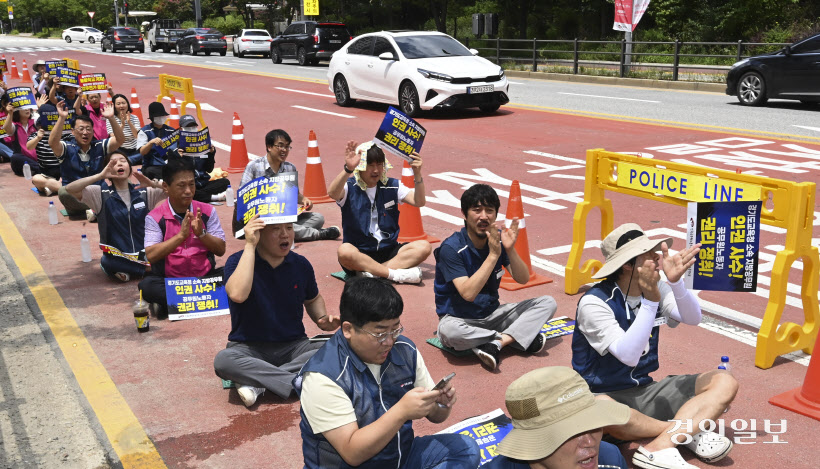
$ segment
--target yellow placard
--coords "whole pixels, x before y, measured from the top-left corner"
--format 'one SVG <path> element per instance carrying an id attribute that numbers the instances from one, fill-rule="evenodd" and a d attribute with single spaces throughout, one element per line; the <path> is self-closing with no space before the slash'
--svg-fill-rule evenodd
<path id="1" fill-rule="evenodd" d="M 644 165 L 640 165 L 624 162 L 619 162 L 618 167 L 617 186 L 696 202 L 755 201 L 761 200 L 761 190 L 760 186 L 704 176 L 684 173 Z"/>
<path id="2" fill-rule="evenodd" d="M 180 114 L 187 114 L 187 110 L 188 104 L 193 104 L 196 109 L 196 112 L 199 119 L 199 123 L 202 128 L 207 126 L 203 117 L 200 103 L 195 98 L 193 86 L 191 78 L 179 77 L 160 73 L 159 77 L 160 93 L 157 97 L 157 101 L 161 102 L 164 97 L 171 98 L 173 92 L 183 93 L 182 101 L 179 106 Z"/>
<path id="3" fill-rule="evenodd" d="M 167 76 L 167 75 L 163 77 L 163 84 L 166 89 L 172 91 L 186 92 L 183 82 L 180 78 L 172 76 Z"/>
<path id="4" fill-rule="evenodd" d="M 304 15 L 317 16 L 319 15 L 319 0 L 304 0 Z"/>
<path id="5" fill-rule="evenodd" d="M 78 60 L 67 58 L 62 59 L 65 60 L 67 64 L 66 66 L 69 68 L 72 68 L 77 70 L 81 70 L 80 65 Z"/>

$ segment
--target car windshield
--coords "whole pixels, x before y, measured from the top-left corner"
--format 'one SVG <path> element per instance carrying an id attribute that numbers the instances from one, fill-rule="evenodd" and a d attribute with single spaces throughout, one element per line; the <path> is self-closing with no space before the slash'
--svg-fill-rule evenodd
<path id="1" fill-rule="evenodd" d="M 118 34 L 123 35 L 129 36 L 132 35 L 139 35 L 139 34 L 135 29 L 129 28 L 120 28 L 114 31 L 118 33 Z"/>
<path id="2" fill-rule="evenodd" d="M 420 35 L 416 36 L 398 36 L 393 38 L 406 58 L 410 59 L 455 56 L 471 56 L 470 51 L 460 43 L 451 37 L 442 35 Z"/>
<path id="3" fill-rule="evenodd" d="M 95 28 L 89 28 L 91 27 L 85 29 L 89 32 L 95 33 L 98 32 L 101 32 Z"/>
<path id="4" fill-rule="evenodd" d="M 270 37 L 270 36 L 267 32 L 261 31 L 246 31 L 243 36 L 257 36 Z"/>

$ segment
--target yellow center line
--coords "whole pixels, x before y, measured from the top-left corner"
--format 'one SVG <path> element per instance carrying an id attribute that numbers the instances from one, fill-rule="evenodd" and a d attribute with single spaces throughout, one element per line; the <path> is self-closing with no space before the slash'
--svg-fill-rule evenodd
<path id="1" fill-rule="evenodd" d="M 148 436 L 95 353 L 61 297 L 1 204 L 0 205 L 0 235 L 38 305 L 79 385 L 96 415 L 124 468 L 165 468 L 166 466 L 153 443 Z"/>

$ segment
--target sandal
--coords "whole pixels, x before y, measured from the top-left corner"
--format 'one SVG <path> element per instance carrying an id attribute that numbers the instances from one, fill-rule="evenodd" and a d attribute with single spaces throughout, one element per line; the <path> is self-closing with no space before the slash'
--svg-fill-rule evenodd
<path id="1" fill-rule="evenodd" d="M 732 440 L 715 432 L 702 432 L 693 435 L 691 442 L 684 446 L 693 452 L 698 458 L 707 463 L 712 463 L 718 461 L 728 455 L 733 446 Z"/>
<path id="2" fill-rule="evenodd" d="M 653 452 L 648 451 L 641 445 L 633 456 L 632 463 L 637 467 L 648 469 L 699 469 L 695 466 L 687 463 L 680 454 L 677 448 L 669 448 Z"/>
<path id="3" fill-rule="evenodd" d="M 118 272 L 114 274 L 115 277 L 122 282 L 126 282 L 130 281 L 130 275 L 126 273 L 120 272 Z"/>

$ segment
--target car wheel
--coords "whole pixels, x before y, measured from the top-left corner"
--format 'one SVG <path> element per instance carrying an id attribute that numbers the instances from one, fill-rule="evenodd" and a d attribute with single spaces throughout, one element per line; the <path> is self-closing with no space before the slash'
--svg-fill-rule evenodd
<path id="1" fill-rule="evenodd" d="M 488 113 L 492 113 L 496 111 L 500 108 L 500 104 L 483 104 L 485 105 L 480 105 L 479 108 L 482 112 Z"/>
<path id="2" fill-rule="evenodd" d="M 67 43 L 71 43 L 72 41 L 71 37 L 67 35 L 66 37 L 65 35 L 65 40 Z"/>
<path id="3" fill-rule="evenodd" d="M 403 83 L 400 89 L 399 96 L 399 109 L 405 114 L 410 117 L 416 116 L 419 112 L 419 100 L 417 91 L 415 87 L 411 82 L 408 81 Z"/>
<path id="4" fill-rule="evenodd" d="M 210 56 L 211 55 L 211 51 L 210 50 L 206 50 L 205 53 L 206 56 Z"/>
<path id="5" fill-rule="evenodd" d="M 227 50 L 223 50 L 219 52 L 220 56 L 226 56 L 227 52 Z"/>
<path id="6" fill-rule="evenodd" d="M 270 56 L 272 63 L 276 64 L 280 64 L 282 61 L 280 53 L 277 47 L 275 47 L 271 49 Z"/>
<path id="7" fill-rule="evenodd" d="M 107 51 L 106 50 L 104 42 L 101 42 L 101 50 L 103 53 Z"/>
<path id="8" fill-rule="evenodd" d="M 310 66 L 311 65 L 314 66 L 318 65 L 319 61 L 319 59 L 318 58 L 314 58 L 309 61 Z"/>
<path id="9" fill-rule="evenodd" d="M 349 89 L 346 80 L 343 75 L 339 74 L 334 80 L 334 92 L 337 104 L 340 106 L 345 107 L 350 106 L 356 101 L 350 97 Z"/>
<path id="10" fill-rule="evenodd" d="M 88 41 L 90 44 L 94 44 L 95 43 L 95 39 L 94 37 L 90 37 L 89 36 Z"/>
<path id="11" fill-rule="evenodd" d="M 765 81 L 761 75 L 756 72 L 747 72 L 740 78 L 738 85 L 737 97 L 741 104 L 749 106 L 756 106 L 763 105 L 767 101 Z"/>
<path id="12" fill-rule="evenodd" d="M 157 48 L 155 44 L 151 43 L 149 43 L 149 48 L 151 52 L 156 52 Z"/>
<path id="13" fill-rule="evenodd" d="M 807 106 L 815 106 L 820 102 L 812 100 L 807 100 L 803 99 L 805 100 L 800 100 L 801 103 Z"/>
<path id="14" fill-rule="evenodd" d="M 301 46 L 298 50 L 297 55 L 297 60 L 299 65 L 302 66 L 308 65 L 308 60 L 305 49 Z"/>
<path id="15" fill-rule="evenodd" d="M 177 44 L 176 49 L 178 55 L 182 55 L 182 47 L 178 45 Z"/>
<path id="16" fill-rule="evenodd" d="M 190 45 L 189 48 L 189 52 L 191 56 L 196 56 L 197 54 L 198 53 L 194 50 L 193 45 Z"/>

